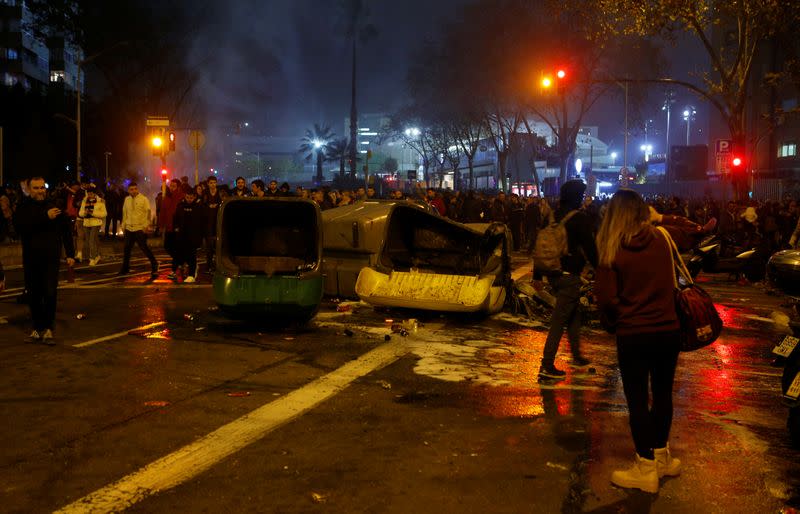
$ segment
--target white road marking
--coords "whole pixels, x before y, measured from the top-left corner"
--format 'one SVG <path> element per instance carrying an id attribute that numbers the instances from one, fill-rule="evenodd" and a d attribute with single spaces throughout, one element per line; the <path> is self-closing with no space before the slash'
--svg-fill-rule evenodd
<path id="1" fill-rule="evenodd" d="M 152 323 L 121 332 L 116 333 L 73 345 L 73 347 L 80 348 L 89 346 L 103 342 L 119 338 L 129 334 L 130 332 L 144 330 L 157 327 L 166 324 L 165 320 L 158 322 Z"/>
<path id="2" fill-rule="evenodd" d="M 200 439 L 142 468 L 137 471 L 62 508 L 57 513 L 93 513 L 119 512 L 156 493 L 169 489 L 189 480 L 209 469 L 220 461 L 262 438 L 275 429 L 298 417 L 344 389 L 355 380 L 392 363 L 407 352 L 406 345 L 393 342 L 378 347 L 313 382 L 255 410 L 236 420 L 219 428 Z"/>

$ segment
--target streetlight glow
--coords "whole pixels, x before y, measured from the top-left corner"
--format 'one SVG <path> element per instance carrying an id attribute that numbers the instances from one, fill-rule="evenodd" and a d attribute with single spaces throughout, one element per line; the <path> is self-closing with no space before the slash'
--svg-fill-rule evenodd
<path id="1" fill-rule="evenodd" d="M 319 140 L 315 139 L 313 142 L 314 148 L 317 149 L 318 149 L 323 146 L 323 142 Z"/>
<path id="2" fill-rule="evenodd" d="M 549 77 L 544 77 L 541 82 L 542 86 L 542 87 L 547 88 L 551 87 L 552 83 L 552 79 Z"/>

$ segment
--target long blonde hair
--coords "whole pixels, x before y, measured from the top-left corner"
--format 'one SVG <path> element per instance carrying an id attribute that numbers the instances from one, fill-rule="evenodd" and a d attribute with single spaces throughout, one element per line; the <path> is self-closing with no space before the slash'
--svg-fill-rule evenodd
<path id="1" fill-rule="evenodd" d="M 613 196 L 609 203 L 598 233 L 596 240 L 599 253 L 599 262 L 601 266 L 611 267 L 620 248 L 631 240 L 649 220 L 649 210 L 641 196 L 635 191 L 628 189 L 620 189 Z"/>

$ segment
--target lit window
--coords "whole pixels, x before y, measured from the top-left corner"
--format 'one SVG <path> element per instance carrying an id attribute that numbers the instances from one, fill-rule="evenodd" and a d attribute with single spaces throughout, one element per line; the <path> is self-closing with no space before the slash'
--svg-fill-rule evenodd
<path id="1" fill-rule="evenodd" d="M 65 72 L 63 71 L 51 71 L 50 76 L 50 81 L 53 82 L 64 82 L 65 78 Z"/>
<path id="2" fill-rule="evenodd" d="M 791 143 L 784 143 L 779 147 L 778 154 L 778 158 L 787 157 L 793 157 L 797 155 L 796 148 L 797 144 L 793 142 Z"/>
<path id="3" fill-rule="evenodd" d="M 18 78 L 14 75 L 9 73 L 5 73 L 4 75 L 4 79 L 3 81 L 5 86 L 13 86 L 18 82 Z"/>
<path id="4" fill-rule="evenodd" d="M 18 59 L 18 53 L 16 49 L 9 48 L 8 50 L 7 48 L 7 58 L 10 60 L 14 60 Z"/>

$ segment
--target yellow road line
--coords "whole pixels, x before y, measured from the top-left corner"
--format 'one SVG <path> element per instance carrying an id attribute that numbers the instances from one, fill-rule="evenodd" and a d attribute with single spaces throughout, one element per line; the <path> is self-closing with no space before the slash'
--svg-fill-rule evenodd
<path id="1" fill-rule="evenodd" d="M 296 418 L 341 391 L 356 379 L 390 364 L 407 352 L 407 345 L 394 342 L 380 346 L 309 384 L 257 409 L 190 444 L 144 467 L 139 470 L 60 509 L 56 513 L 96 513 L 117 512 L 127 508 L 155 493 L 169 489 L 193 478 L 209 469 L 220 461 L 262 438 L 271 431 Z"/>
<path id="2" fill-rule="evenodd" d="M 157 327 L 167 323 L 164 321 L 159 321 L 124 331 L 94 339 L 73 345 L 73 347 L 80 348 L 89 346 L 128 335 L 130 332 L 135 331 L 144 330 Z"/>

